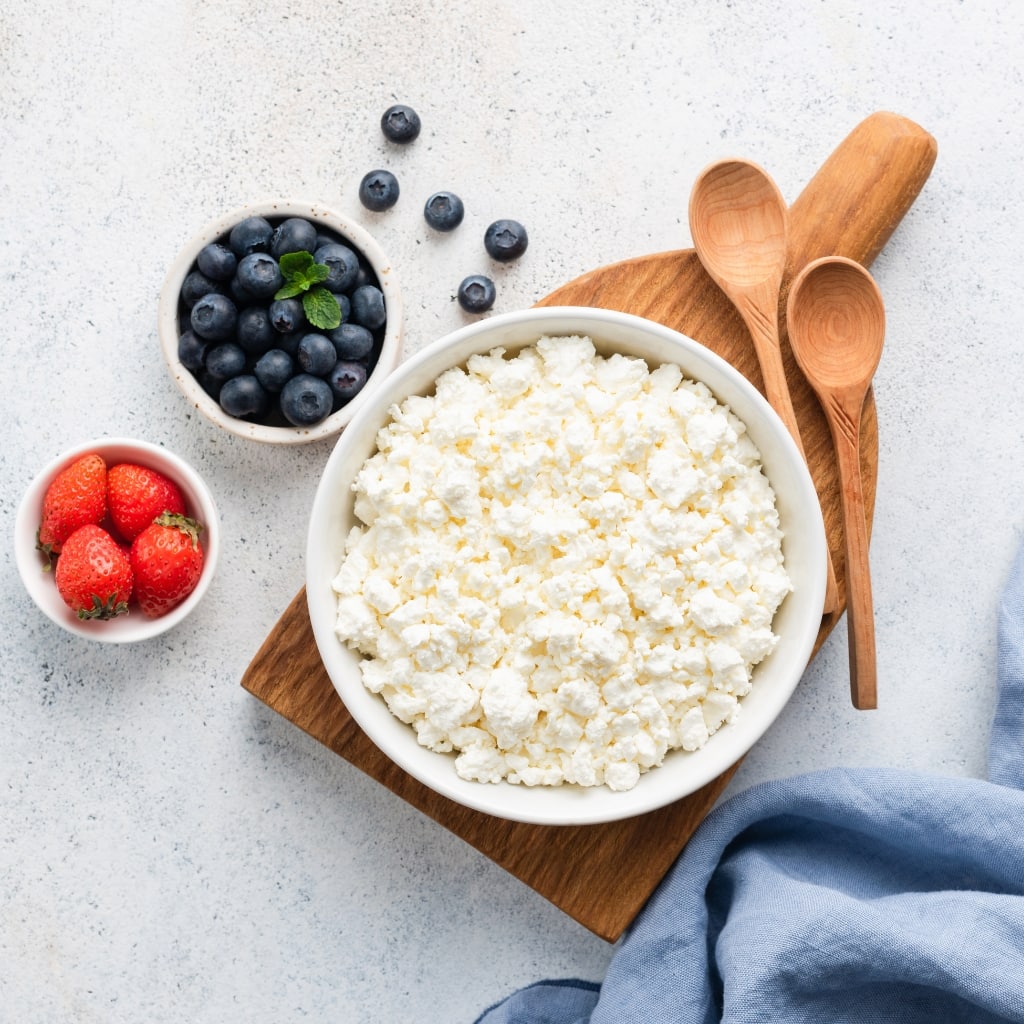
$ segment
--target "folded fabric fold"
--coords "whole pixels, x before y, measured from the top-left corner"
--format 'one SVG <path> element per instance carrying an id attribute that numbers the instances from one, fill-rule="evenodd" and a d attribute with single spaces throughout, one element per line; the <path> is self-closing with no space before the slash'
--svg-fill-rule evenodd
<path id="1" fill-rule="evenodd" d="M 584 982 L 544 982 L 516 993 L 479 1017 L 478 1024 L 654 1024 L 662 1022 L 761 1021 L 867 1022 L 1024 1021 L 1024 715 L 1024 550 L 1021 546 L 1002 597 L 998 626 L 998 697 L 990 744 L 990 780 L 941 777 L 892 769 L 829 769 L 755 786 L 719 806 L 700 827 L 619 946 L 600 987 Z"/>

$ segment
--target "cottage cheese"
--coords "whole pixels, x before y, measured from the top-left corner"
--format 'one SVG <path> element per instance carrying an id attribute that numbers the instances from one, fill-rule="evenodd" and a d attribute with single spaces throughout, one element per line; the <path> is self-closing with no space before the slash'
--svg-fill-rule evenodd
<path id="1" fill-rule="evenodd" d="M 338 638 L 363 654 L 362 679 L 430 750 L 456 753 L 455 770 L 466 780 L 544 785 L 572 784 L 629 790 L 672 749 L 695 751 L 741 711 L 739 701 L 751 688 L 751 671 L 777 644 L 771 621 L 792 584 L 784 568 L 775 496 L 761 469 L 759 453 L 739 419 L 674 364 L 650 370 L 644 361 L 619 355 L 600 357 L 587 337 L 544 338 L 510 358 L 499 348 L 442 374 L 431 397 L 412 396 L 395 408 L 353 485 L 356 517 L 336 579 Z"/>

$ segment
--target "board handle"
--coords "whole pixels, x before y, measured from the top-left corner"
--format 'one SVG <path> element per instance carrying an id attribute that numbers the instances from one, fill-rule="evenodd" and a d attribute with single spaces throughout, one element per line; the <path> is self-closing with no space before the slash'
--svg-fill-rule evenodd
<path id="1" fill-rule="evenodd" d="M 787 267 L 782 289 L 786 294 L 789 283 L 804 265 L 822 256 L 843 255 L 867 267 L 875 259 L 919 194 L 937 158 L 937 143 L 933 136 L 908 118 L 884 110 L 870 115 L 859 123 L 831 154 L 791 206 Z M 785 293 L 779 307 L 785 310 Z"/>

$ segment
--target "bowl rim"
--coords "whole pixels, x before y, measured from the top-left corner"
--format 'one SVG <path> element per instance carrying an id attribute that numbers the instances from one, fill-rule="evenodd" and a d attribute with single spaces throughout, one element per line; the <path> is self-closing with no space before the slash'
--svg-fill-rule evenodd
<path id="1" fill-rule="evenodd" d="M 339 439 L 326 464 L 314 498 L 306 549 L 306 599 L 314 634 L 328 677 L 357 724 L 391 760 L 426 787 L 468 808 L 509 820 L 548 825 L 577 825 L 603 823 L 653 811 L 693 793 L 735 765 L 773 724 L 796 688 L 813 653 L 820 627 L 825 589 L 826 544 L 824 523 L 814 485 L 801 453 L 781 420 L 753 384 L 727 361 L 693 339 L 663 325 L 632 314 L 587 307 L 550 306 L 499 315 L 462 327 L 430 344 L 403 363 Z M 503 347 L 510 352 L 545 335 L 585 334 L 594 338 L 599 352 L 636 347 L 621 340 L 609 345 L 605 339 L 610 332 L 625 336 L 638 334 L 653 352 L 673 353 L 679 358 L 651 357 L 649 363 L 677 362 L 689 378 L 703 380 L 720 401 L 731 407 L 738 397 L 750 411 L 739 415 L 761 450 L 763 463 L 788 531 L 783 543 L 789 571 L 799 570 L 795 588 L 776 613 L 775 624 L 783 627 L 778 648 L 755 669 L 757 679 L 771 685 L 753 689 L 740 706 L 755 709 L 714 734 L 697 752 L 670 751 L 663 765 L 642 775 L 636 787 L 626 793 L 614 793 L 606 787 L 524 787 L 509 783 L 485 784 L 459 779 L 450 758 L 419 746 L 412 728 L 396 719 L 379 696 L 366 690 L 354 665 L 360 657 L 343 646 L 333 632 L 336 603 L 330 584 L 341 560 L 331 568 L 331 530 L 335 552 L 346 528 L 337 509 L 343 505 L 351 523 L 351 496 L 338 490 L 375 448 L 376 429 L 389 418 L 387 408 L 408 394 L 428 393 L 437 375 L 449 366 L 462 364 L 469 354 Z M 687 767 L 669 768 L 685 760 Z"/>
<path id="2" fill-rule="evenodd" d="M 40 469 L 23 493 L 16 512 L 14 528 L 15 557 L 23 584 L 34 603 L 50 620 L 70 633 L 91 640 L 114 644 L 139 642 L 161 635 L 180 623 L 196 608 L 210 587 L 218 565 L 221 544 L 219 514 L 213 494 L 199 473 L 182 457 L 168 448 L 146 441 L 121 437 L 103 437 L 73 446 L 52 459 Z M 52 573 L 44 572 L 42 557 L 35 547 L 42 502 L 46 489 L 59 471 L 78 458 L 92 452 L 101 454 L 109 467 L 120 462 L 134 462 L 163 472 L 183 489 L 189 512 L 203 524 L 203 569 L 198 585 L 184 601 L 165 615 L 155 619 L 147 619 L 138 610 L 108 621 L 81 620 L 65 605 L 53 584 Z"/>
<path id="3" fill-rule="evenodd" d="M 314 442 L 336 435 L 347 425 L 373 392 L 398 364 L 401 354 L 404 308 L 401 293 L 392 264 L 375 238 L 362 226 L 328 205 L 307 200 L 267 198 L 238 206 L 210 221 L 188 239 L 171 264 L 160 290 L 157 317 L 158 335 L 162 353 L 170 375 L 183 395 L 207 420 L 237 436 L 269 444 L 290 445 Z M 178 359 L 178 306 L 181 287 L 200 250 L 248 216 L 275 218 L 297 216 L 322 224 L 341 234 L 358 248 L 373 268 L 385 298 L 387 324 L 378 361 L 359 395 L 336 412 L 311 427 L 277 427 L 254 423 L 228 416 Z"/>

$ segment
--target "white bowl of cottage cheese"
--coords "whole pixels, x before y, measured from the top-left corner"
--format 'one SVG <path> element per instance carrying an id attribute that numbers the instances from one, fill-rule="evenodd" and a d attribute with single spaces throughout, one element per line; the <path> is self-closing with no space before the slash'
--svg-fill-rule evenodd
<path id="1" fill-rule="evenodd" d="M 503 818 L 542 824 L 594 824 L 644 813 L 693 793 L 737 762 L 770 726 L 795 689 L 813 650 L 821 620 L 826 572 L 825 531 L 813 483 L 794 442 L 760 393 L 730 365 L 696 342 L 649 320 L 610 311 L 552 306 L 492 317 L 432 343 L 399 367 L 350 423 L 328 461 L 314 500 L 307 545 L 307 599 L 316 642 L 329 676 L 356 722 L 385 753 L 420 782 L 462 805 Z"/>

